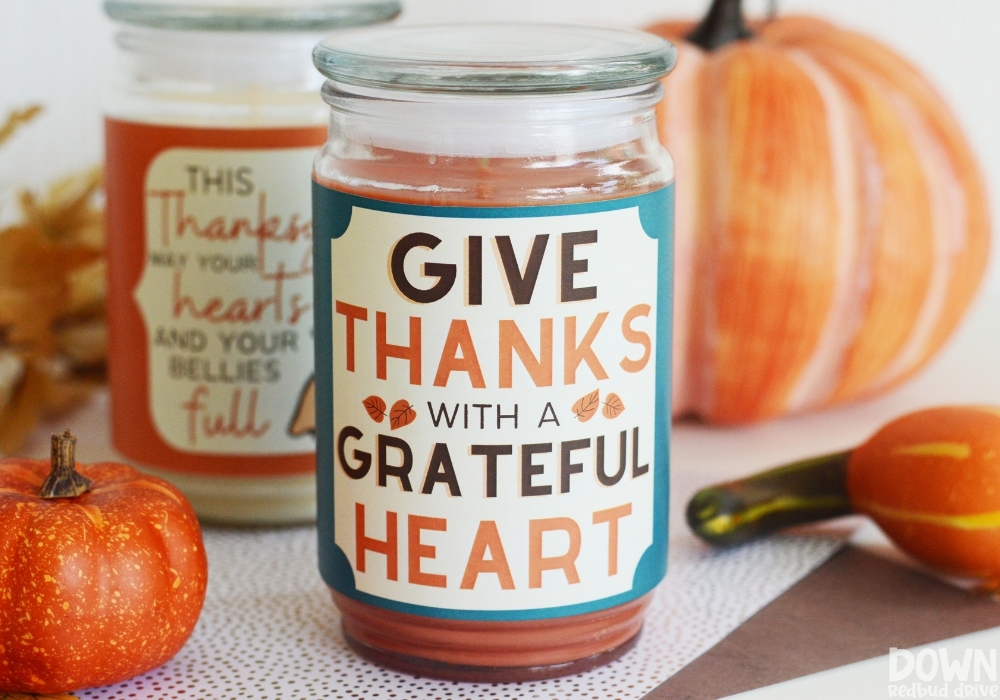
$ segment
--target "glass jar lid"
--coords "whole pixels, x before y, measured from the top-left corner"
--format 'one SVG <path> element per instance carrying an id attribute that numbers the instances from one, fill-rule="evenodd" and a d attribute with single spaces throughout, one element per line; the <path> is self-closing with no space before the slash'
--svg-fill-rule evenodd
<path id="1" fill-rule="evenodd" d="M 361 87 L 423 92 L 528 94 L 619 89 L 652 83 L 673 69 L 677 54 L 673 45 L 657 36 L 637 30 L 574 25 L 542 24 L 467 24 L 381 28 L 330 36 L 313 50 L 313 61 L 320 72 L 333 81 Z"/>
<path id="2" fill-rule="evenodd" d="M 105 0 L 103 9 L 111 19 L 122 23 L 162 29 L 216 31 L 325 31 L 370 25 L 390 20 L 401 12 L 401 0 L 364 0 L 360 1 L 302 0 L 198 0 L 194 2 L 172 2 L 161 0 Z"/>

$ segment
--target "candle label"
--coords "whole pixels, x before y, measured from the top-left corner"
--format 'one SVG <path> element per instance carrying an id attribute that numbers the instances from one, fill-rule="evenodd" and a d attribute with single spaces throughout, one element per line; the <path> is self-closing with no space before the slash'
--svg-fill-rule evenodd
<path id="1" fill-rule="evenodd" d="M 462 619 L 530 619 L 580 614 L 615 606 L 649 592 L 665 575 L 669 476 L 669 388 L 672 270 L 672 187 L 633 197 L 574 205 L 495 208 L 435 207 L 392 203 L 351 195 L 314 184 L 317 335 L 316 379 L 321 569 L 327 582 L 343 594 L 372 605 L 421 615 Z"/>
<path id="2" fill-rule="evenodd" d="M 110 378 L 114 447 L 133 460 L 169 471 L 203 475 L 279 476 L 310 473 L 314 468 L 311 394 L 301 394 L 313 373 L 312 234 L 309 178 L 313 157 L 327 134 L 324 126 L 240 128 L 208 128 L 152 124 L 106 119 L 106 172 L 109 273 Z"/>
<path id="3" fill-rule="evenodd" d="M 315 148 L 252 150 L 174 148 L 163 152 L 151 163 L 145 179 L 147 265 L 134 294 L 147 328 L 151 411 L 157 430 L 171 447 L 188 452 L 238 454 L 288 454 L 313 449 L 312 438 L 297 434 L 291 420 L 301 399 L 296 391 L 307 383 L 313 372 L 312 241 L 309 189 L 295 174 L 309 173 Z"/>

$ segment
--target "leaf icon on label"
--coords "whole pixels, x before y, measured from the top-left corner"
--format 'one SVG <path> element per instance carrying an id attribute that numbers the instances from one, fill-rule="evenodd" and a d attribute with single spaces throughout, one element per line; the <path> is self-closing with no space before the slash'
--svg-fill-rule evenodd
<path id="1" fill-rule="evenodd" d="M 315 435 L 316 420 L 315 403 L 315 378 L 312 377 L 300 395 L 298 406 L 288 431 L 291 436 L 296 437 L 311 433 Z M 3 700 L 2 694 L 0 700 Z"/>
<path id="2" fill-rule="evenodd" d="M 381 423 L 386 415 L 386 404 L 384 400 L 376 395 L 372 395 L 363 400 L 363 404 L 368 415 L 377 423 Z"/>
<path id="3" fill-rule="evenodd" d="M 586 422 L 592 418 L 596 413 L 599 403 L 599 389 L 584 396 L 574 403 L 572 407 L 572 414 L 577 417 L 580 422 Z"/>
<path id="4" fill-rule="evenodd" d="M 612 419 L 616 418 L 626 409 L 621 399 L 617 394 L 612 392 L 607 395 L 603 405 L 602 413 L 605 418 Z"/>
<path id="5" fill-rule="evenodd" d="M 389 416 L 391 429 L 393 430 L 404 427 L 412 423 L 416 419 L 417 415 L 411 404 L 404 399 L 400 399 L 393 404 Z"/>

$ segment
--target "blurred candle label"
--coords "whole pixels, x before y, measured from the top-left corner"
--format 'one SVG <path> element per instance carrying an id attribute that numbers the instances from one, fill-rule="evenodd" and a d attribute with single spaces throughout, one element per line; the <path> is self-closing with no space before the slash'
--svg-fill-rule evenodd
<path id="1" fill-rule="evenodd" d="M 480 208 L 414 206 L 356 197 L 315 185 L 318 299 L 323 320 L 317 325 L 320 465 L 333 489 L 319 503 L 331 517 L 337 552 L 323 552 L 325 576 L 335 589 L 366 602 L 431 616 L 437 611 L 502 611 L 506 619 L 541 616 L 538 609 L 562 608 L 567 615 L 608 607 L 645 593 L 663 577 L 666 553 L 657 547 L 666 534 L 666 488 L 670 309 L 671 189 L 605 202 L 548 207 Z"/>
<path id="2" fill-rule="evenodd" d="M 255 149 L 174 148 L 163 151 L 150 163 L 145 180 L 146 261 L 135 295 L 148 336 L 149 400 L 154 425 L 168 445 L 185 452 L 224 454 L 300 453 L 312 448 L 292 423 L 313 370 L 312 231 L 308 179 L 315 148 Z"/>

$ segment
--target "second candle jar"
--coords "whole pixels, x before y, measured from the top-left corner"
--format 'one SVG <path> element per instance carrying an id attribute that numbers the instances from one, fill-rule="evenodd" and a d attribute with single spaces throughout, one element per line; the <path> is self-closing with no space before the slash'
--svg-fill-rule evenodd
<path id="1" fill-rule="evenodd" d="M 502 681 L 549 677 L 579 671 L 617 657 L 635 642 L 653 589 L 666 573 L 673 208 L 673 164 L 656 136 L 654 109 L 676 53 L 670 44 L 642 32 L 573 26 L 467 25 L 374 30 L 337 36 L 318 45 L 313 60 L 328 79 L 322 94 L 332 109 L 330 139 L 316 160 L 314 193 L 318 495 L 321 571 L 340 609 L 347 640 L 363 655 L 399 669 L 456 679 Z"/>
<path id="2" fill-rule="evenodd" d="M 313 369 L 310 186 L 311 162 L 326 136 L 325 108 L 317 93 L 322 81 L 310 64 L 310 50 L 325 32 L 389 20 L 401 11 L 397 0 L 193 1 L 107 0 L 104 10 L 121 25 L 116 37 L 118 69 L 107 101 L 105 178 L 107 191 L 109 371 L 113 446 L 126 459 L 182 489 L 201 519 L 232 524 L 265 525 L 311 521 L 315 516 L 313 404 L 309 389 Z"/>

